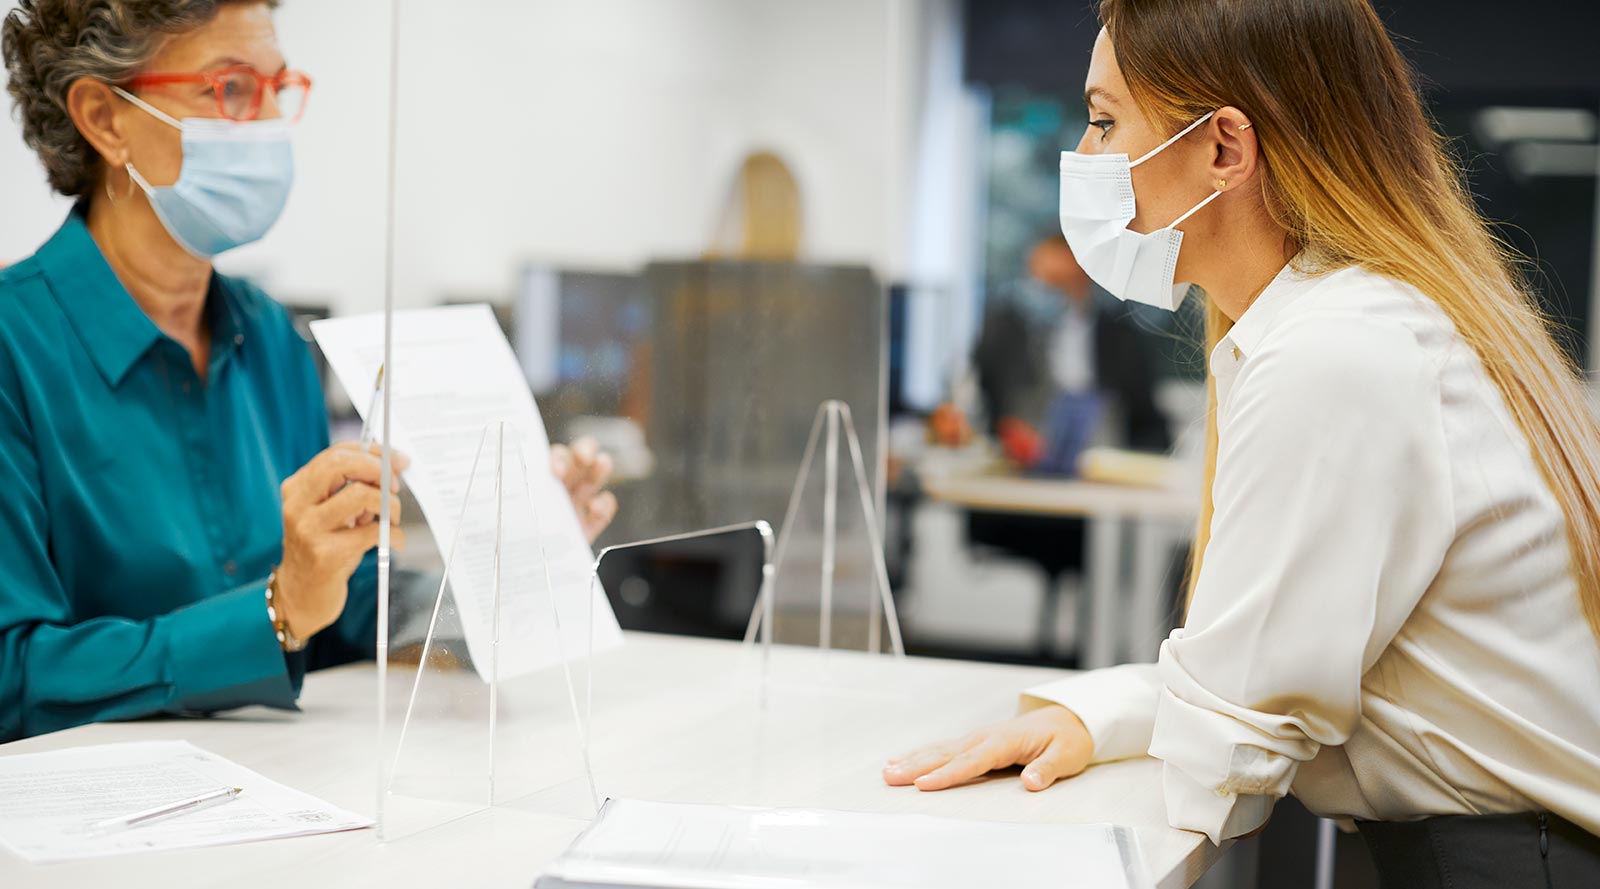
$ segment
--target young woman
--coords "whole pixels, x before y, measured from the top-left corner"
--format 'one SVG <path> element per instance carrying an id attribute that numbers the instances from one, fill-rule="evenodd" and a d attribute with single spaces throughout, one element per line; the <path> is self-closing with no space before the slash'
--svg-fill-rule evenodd
<path id="1" fill-rule="evenodd" d="M 1148 754 L 1163 760 L 1169 821 L 1220 841 L 1260 829 L 1276 799 L 1292 791 L 1315 813 L 1358 821 L 1387 884 L 1396 886 L 1600 886 L 1600 434 L 1575 370 L 1560 354 L 1506 251 L 1478 216 L 1420 103 L 1410 72 L 1367 0 L 1105 0 L 1086 85 L 1090 124 L 1076 151 L 1062 155 L 1062 228 L 1080 262 L 1101 285 L 1122 298 L 1174 306 L 1175 281 L 1198 283 L 1209 300 L 1211 443 L 1186 625 L 1164 643 L 1158 662 L 1083 674 L 1028 691 L 1022 717 L 890 761 L 886 781 L 936 791 L 1015 764 L 1027 789 L 1040 790 L 1097 762 Z"/>

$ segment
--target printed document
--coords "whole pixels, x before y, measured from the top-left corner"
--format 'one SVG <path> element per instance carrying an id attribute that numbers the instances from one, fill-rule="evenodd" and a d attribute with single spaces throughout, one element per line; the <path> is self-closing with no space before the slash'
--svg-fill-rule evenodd
<path id="1" fill-rule="evenodd" d="M 92 746 L 46 752 L 0 756 L 0 844 L 29 862 L 45 863 L 137 852 L 210 846 L 351 830 L 370 826 L 372 821 L 277 783 L 184 741 L 156 741 Z M 244 791 L 231 802 L 111 832 L 94 832 L 88 829 L 94 824 L 235 786 Z"/>
<path id="2" fill-rule="evenodd" d="M 547 434 L 521 367 L 488 305 L 473 305 L 395 312 L 393 319 L 392 367 L 385 369 L 384 386 L 390 386 L 392 444 L 412 459 L 403 478 L 416 498 L 445 560 L 471 661 L 481 677 L 508 679 L 587 655 L 592 640 L 595 653 L 621 645 L 622 634 L 602 588 L 590 584 L 593 556 L 564 486 L 551 472 Z M 366 408 L 383 354 L 383 314 L 315 321 L 311 327 L 334 373 L 358 409 Z M 497 598 L 501 615 L 498 637 L 493 623 Z M 381 416 L 368 420 L 381 436 Z"/>

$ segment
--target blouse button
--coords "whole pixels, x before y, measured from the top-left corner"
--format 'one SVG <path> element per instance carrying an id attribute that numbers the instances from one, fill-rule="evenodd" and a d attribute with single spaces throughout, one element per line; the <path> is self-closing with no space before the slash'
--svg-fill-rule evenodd
<path id="1" fill-rule="evenodd" d="M 237 565 L 232 559 L 224 563 L 223 569 L 226 575 L 232 576 L 237 573 Z"/>

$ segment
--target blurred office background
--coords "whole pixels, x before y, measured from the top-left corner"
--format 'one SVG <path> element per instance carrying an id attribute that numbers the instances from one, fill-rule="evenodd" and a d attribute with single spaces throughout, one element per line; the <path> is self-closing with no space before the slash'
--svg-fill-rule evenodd
<path id="1" fill-rule="evenodd" d="M 1172 458 L 1158 465 L 1100 451 L 1089 482 L 1046 477 L 1051 417 L 1007 427 L 993 397 L 1007 361 L 1050 361 L 1022 344 L 1061 319 L 1061 306 L 1039 306 L 1038 247 L 1056 224 L 1056 155 L 1075 146 L 1085 124 L 1081 82 L 1097 27 L 1091 2 L 1053 0 L 403 0 L 393 80 L 389 0 L 284 0 L 277 23 L 288 62 L 316 79 L 309 112 L 297 132 L 298 181 L 286 214 L 267 240 L 223 257 L 222 270 L 252 278 L 307 317 L 378 311 L 390 279 L 400 308 L 483 301 L 496 306 L 556 440 L 592 434 L 617 457 L 622 514 L 602 545 L 758 518 L 780 525 L 820 402 L 835 397 L 850 405 L 909 651 L 942 656 L 1080 665 L 1149 658 L 1174 620 L 1193 502 L 1193 433 L 1203 402 L 1195 299 L 1178 315 L 1130 310 L 1087 293 L 1125 366 L 1088 370 L 1113 395 L 1087 445 L 1154 450 Z M 1463 158 L 1481 207 L 1533 262 L 1532 279 L 1572 355 L 1593 375 L 1600 346 L 1597 117 L 1600 113 L 1597 6 L 1551 0 L 1380 0 L 1377 5 L 1419 72 L 1434 115 Z M 759 569 L 749 536 L 635 553 L 610 565 L 607 587 L 626 627 L 727 636 L 743 634 Z M 66 214 L 9 113 L 0 122 L 0 265 L 28 256 Z M 841 628 L 866 627 L 873 576 L 852 466 L 842 453 L 839 485 Z M 1229 885 L 1309 885 L 1308 820 L 1278 819 L 1282 843 L 1247 844 L 1230 859 Z M 815 595 L 822 461 L 800 499 L 796 538 L 786 596 Z M 1341 848 L 1340 885 L 1363 886 L 1362 850 Z M 350 403 L 330 386 L 331 422 L 349 428 Z M 395 173 L 393 267 L 388 250 L 390 162 Z M 1161 433 L 1138 418 L 1146 394 Z M 1116 608 L 1091 610 L 1097 584 Z"/>

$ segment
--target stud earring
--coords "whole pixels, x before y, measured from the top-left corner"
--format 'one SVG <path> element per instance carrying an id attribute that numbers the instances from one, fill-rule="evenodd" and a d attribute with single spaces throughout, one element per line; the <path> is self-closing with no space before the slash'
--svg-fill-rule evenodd
<path id="1" fill-rule="evenodd" d="M 1218 178 L 1216 186 L 1216 190 L 1220 192 L 1226 189 L 1227 185 L 1227 180 L 1222 178 Z"/>

